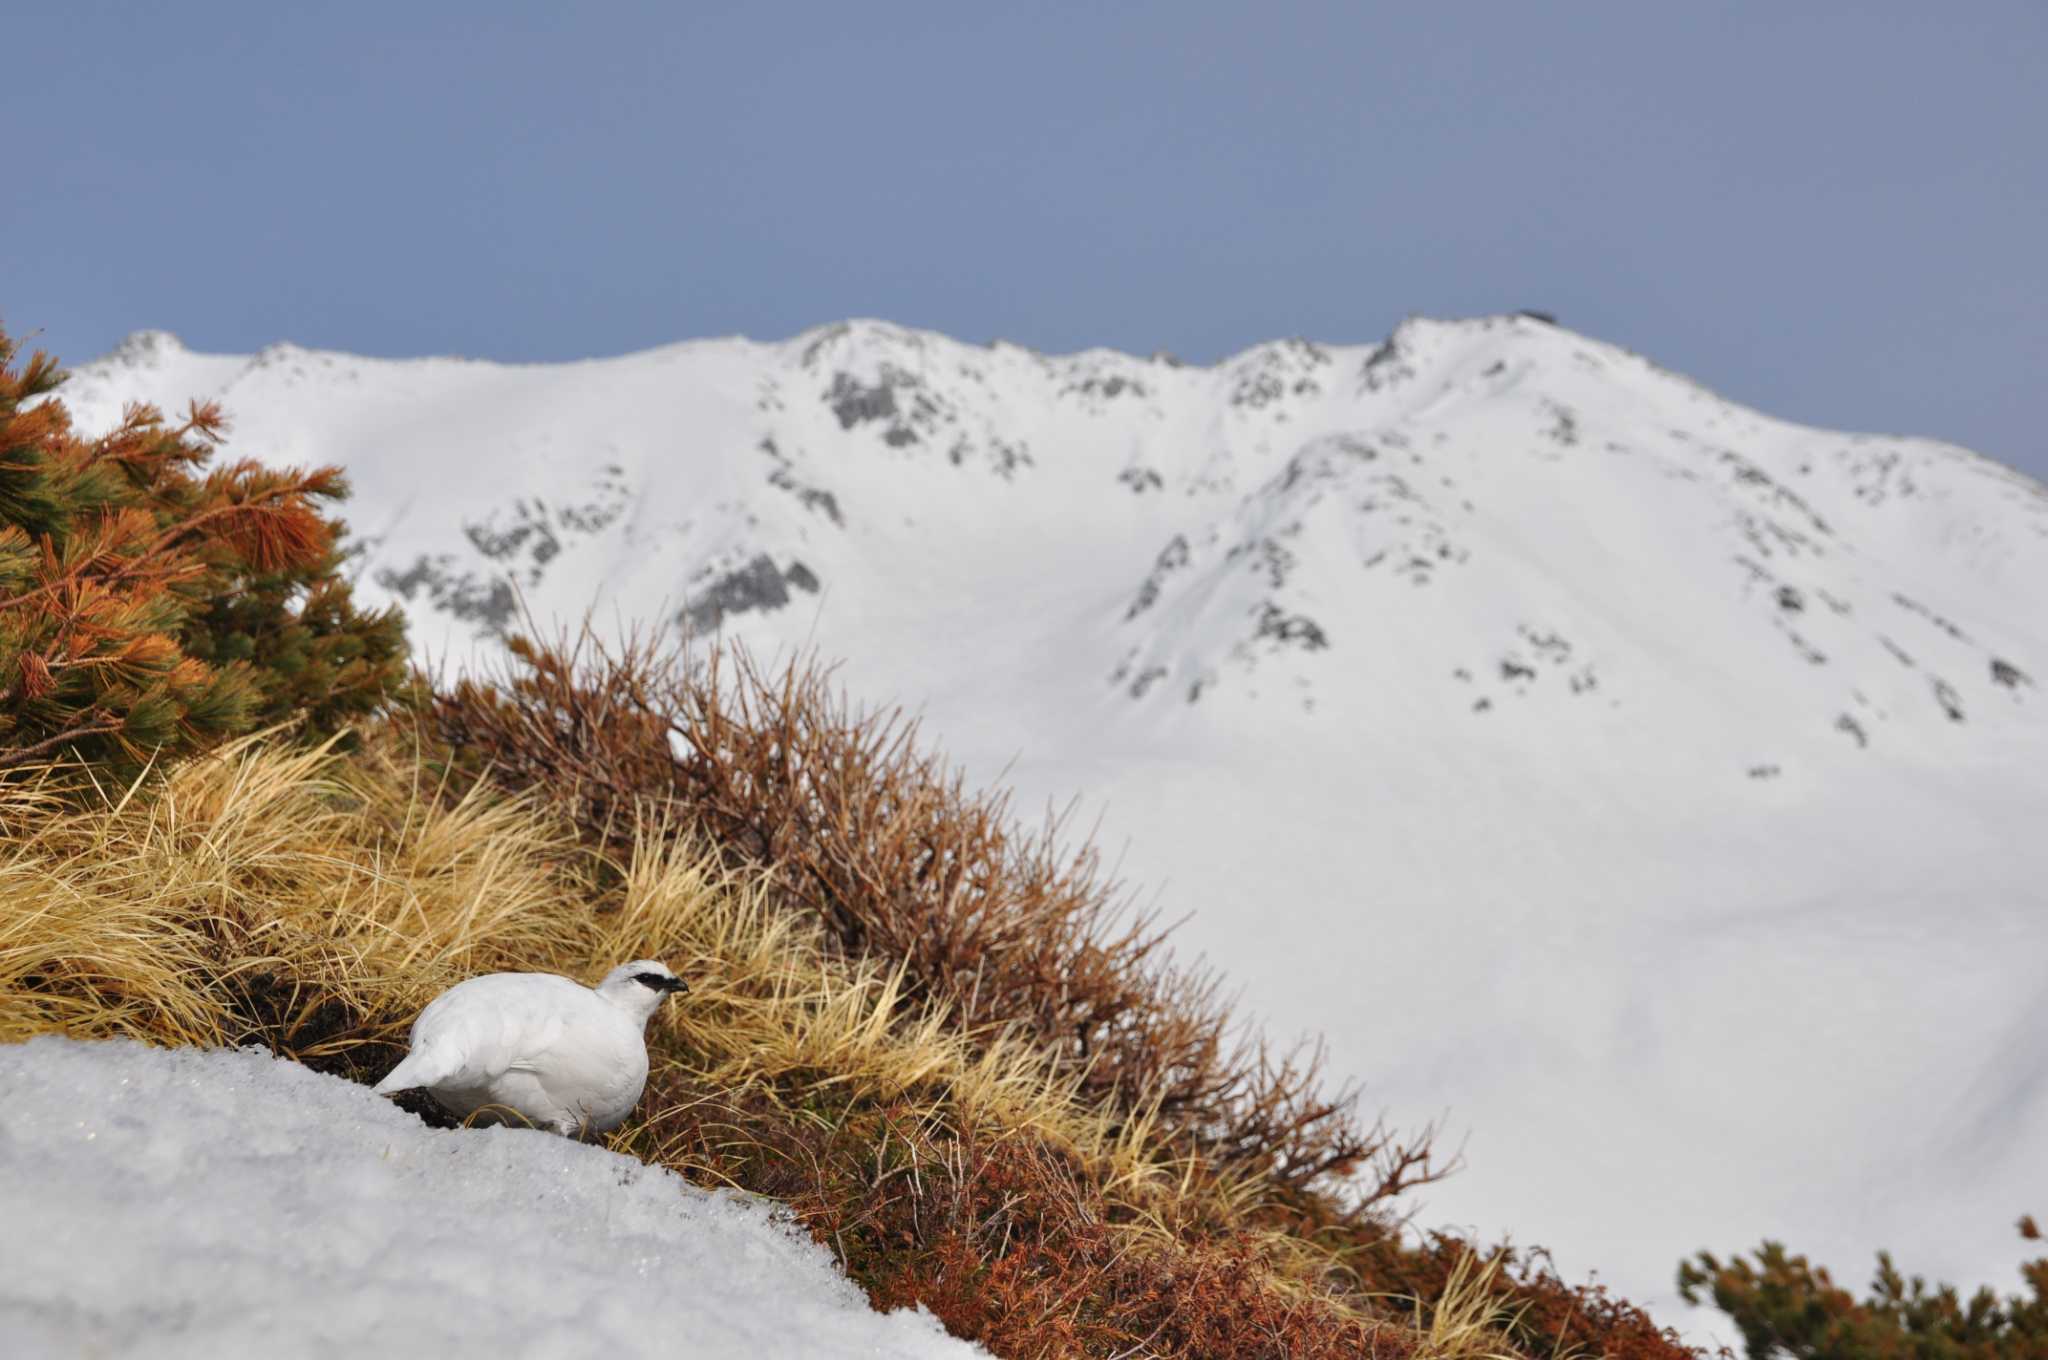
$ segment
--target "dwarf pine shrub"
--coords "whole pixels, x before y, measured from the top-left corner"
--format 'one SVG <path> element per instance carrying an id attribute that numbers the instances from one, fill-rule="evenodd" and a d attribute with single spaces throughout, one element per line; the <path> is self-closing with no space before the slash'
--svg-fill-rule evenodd
<path id="1" fill-rule="evenodd" d="M 323 509 L 347 494 L 339 469 L 273 470 L 248 460 L 208 467 L 226 424 L 217 405 L 194 404 L 183 423 L 171 424 L 153 407 L 131 406 L 116 429 L 91 441 L 75 435 L 66 406 L 53 395 L 65 375 L 40 351 L 17 367 L 15 342 L 0 331 L 0 772 L 67 756 L 124 775 L 154 760 L 175 759 L 260 727 L 295 721 L 322 735 L 380 708 L 408 674 L 403 623 L 398 613 L 358 611 L 340 571 L 339 526 Z"/>
<path id="2" fill-rule="evenodd" d="M 1901 1274 L 1889 1253 L 1880 1253 L 1868 1297 L 1860 1300 L 1833 1280 L 1828 1270 L 1768 1240 L 1749 1258 L 1738 1255 L 1724 1262 L 1707 1252 L 1679 1266 L 1678 1286 L 1687 1303 L 1713 1302 L 1737 1324 L 1751 1360 L 1783 1356 L 1804 1360 L 2043 1360 L 2048 1357 L 2048 1256 L 2020 1267 L 2028 1294 L 2002 1298 L 1986 1286 L 1967 1298 L 1955 1287 Z M 2043 1234 L 2029 1215 L 2017 1223 L 2022 1238 L 2039 1242 Z"/>

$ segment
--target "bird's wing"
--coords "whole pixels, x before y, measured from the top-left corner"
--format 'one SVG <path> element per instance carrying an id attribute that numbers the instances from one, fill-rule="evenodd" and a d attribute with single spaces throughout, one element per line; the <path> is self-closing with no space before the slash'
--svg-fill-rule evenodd
<path id="1" fill-rule="evenodd" d="M 588 990 L 566 979 L 538 974 L 492 974 L 468 980 L 448 990 L 423 1010 L 413 1028 L 411 1054 L 376 1088 L 383 1093 L 415 1087 L 466 1089 L 482 1088 L 508 1071 L 520 1070 L 558 1043 L 565 1025 Z"/>
<path id="2" fill-rule="evenodd" d="M 507 1044 L 509 1059 L 502 1071 L 533 1072 L 545 1069 L 563 1045 L 565 1036 L 571 1029 L 568 1019 L 559 1011 L 550 1011 L 525 1018 L 518 1027 L 516 1040 Z"/>
<path id="3" fill-rule="evenodd" d="M 543 1073 L 553 1080 L 604 1085 L 618 1080 L 631 1069 L 636 1058 L 644 1064 L 645 1046 L 640 1032 L 613 1007 L 592 995 L 592 1004 L 579 1005 L 572 1013 L 560 1014 L 559 1022 L 550 1026 L 544 1043 L 535 1044 L 515 1070 Z"/>

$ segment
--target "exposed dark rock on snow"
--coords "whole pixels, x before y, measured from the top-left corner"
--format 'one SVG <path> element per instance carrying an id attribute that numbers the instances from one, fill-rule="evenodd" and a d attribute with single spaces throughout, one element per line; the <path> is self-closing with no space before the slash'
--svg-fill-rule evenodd
<path id="1" fill-rule="evenodd" d="M 821 585 L 816 575 L 801 562 L 792 562 L 787 569 L 778 569 L 770 556 L 758 553 L 743 566 L 721 576 L 709 587 L 694 594 L 679 616 L 691 632 L 714 633 L 728 616 L 755 610 L 775 610 L 791 602 L 791 589 L 815 594 Z"/>
<path id="2" fill-rule="evenodd" d="M 488 575 L 461 569 L 448 554 L 421 556 L 406 570 L 379 569 L 374 582 L 409 602 L 419 602 L 491 634 L 499 634 L 518 612 L 517 596 L 510 581 L 502 575 Z"/>

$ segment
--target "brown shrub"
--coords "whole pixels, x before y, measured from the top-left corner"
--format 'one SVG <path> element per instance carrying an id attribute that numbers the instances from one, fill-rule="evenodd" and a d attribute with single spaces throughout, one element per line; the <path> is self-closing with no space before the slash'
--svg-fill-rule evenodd
<path id="1" fill-rule="evenodd" d="M 1481 1248 L 1444 1233 L 1413 1242 L 1391 1216 L 1395 1196 L 1450 1169 L 1432 1156 L 1432 1128 L 1405 1139 L 1356 1121 L 1354 1092 L 1324 1092 L 1316 1053 L 1275 1057 L 1233 1031 L 1213 975 L 1173 967 L 1155 920 L 1133 914 L 1088 844 L 1062 851 L 1057 823 L 1035 833 L 1017 829 L 1001 796 L 975 791 L 919 742 L 916 725 L 895 712 L 854 712 L 816 666 L 793 665 L 771 676 L 741 654 L 711 654 L 696 668 L 655 640 L 608 648 L 588 630 L 548 647 L 518 640 L 510 673 L 442 691 L 426 723 L 442 754 L 564 811 L 589 843 L 623 849 L 652 808 L 738 864 L 771 872 L 782 896 L 847 954 L 902 966 L 906 1003 L 938 1002 L 964 1036 L 1022 1035 L 1073 1081 L 1075 1095 L 1183 1165 L 1191 1188 L 1156 1226 L 1162 1252 L 1089 1256 L 1094 1207 L 1061 1214 L 1058 1238 L 1004 1216 L 1000 1252 L 969 1230 L 991 1211 L 980 1187 L 1036 1177 L 1033 1201 L 1069 1202 L 1048 1160 L 1001 1144 L 912 1163 L 917 1191 L 869 1203 L 832 1166 L 829 1128 L 790 1130 L 744 1174 L 748 1186 L 807 1204 L 806 1218 L 882 1302 L 915 1296 L 965 1335 L 984 1335 L 1001 1355 L 1051 1354 L 1094 1344 L 1073 1309 L 1144 1354 L 1324 1354 L 1317 1346 L 1386 1348 L 1390 1341 L 1356 1332 L 1364 1300 L 1404 1300 L 1437 1354 L 1498 1345 L 1500 1324 L 1524 1353 L 1691 1360 L 1698 1354 L 1599 1285 L 1566 1286 L 1540 1252 Z M 1301 1256 L 1276 1277 L 1293 1283 L 1251 1299 L 1250 1242 L 1269 1254 L 1290 1239 Z M 1281 1315 L 1307 1278 L 1352 1300 L 1351 1311 Z M 1035 1291 L 1043 1279 L 1101 1294 L 1061 1311 Z M 846 1134 L 845 1156 L 874 1151 L 872 1130 Z M 919 1234 L 914 1245 L 893 1225 L 905 1213 Z M 1139 1304 L 1156 1289 L 1161 1317 Z"/>
<path id="2" fill-rule="evenodd" d="M 875 1108 L 786 1109 L 767 1093 L 706 1090 L 673 1075 L 655 1077 L 656 1110 L 645 1131 L 663 1162 L 704 1175 L 723 1177 L 786 1202 L 881 1307 L 923 1304 L 952 1332 L 1008 1357 L 1068 1356 L 1241 1357 L 1245 1360 L 1414 1355 L 1422 1337 L 1402 1323 L 1365 1313 L 1334 1291 L 1310 1287 L 1276 1270 L 1266 1247 L 1254 1233 L 1148 1232 L 1079 1158 L 1041 1135 L 987 1129 L 937 1118 L 928 1104 L 893 1103 Z"/>
<path id="3" fill-rule="evenodd" d="M 1329 1220 L 1340 1181 L 1346 1208 L 1334 1216 L 1381 1226 L 1393 1197 L 1446 1171 L 1432 1156 L 1430 1128 L 1408 1138 L 1358 1122 L 1354 1092 L 1322 1089 L 1319 1052 L 1274 1053 L 1236 1033 L 1213 973 L 1174 965 L 1154 919 L 1132 911 L 1089 843 L 1063 849 L 1057 823 L 1035 833 L 1018 829 L 1003 796 L 976 791 L 919 743 L 916 725 L 897 712 L 858 713 L 831 687 L 827 672 L 799 663 L 771 676 L 742 654 L 713 653 L 697 668 L 656 639 L 610 648 L 588 630 L 551 647 L 516 640 L 514 669 L 492 681 L 462 681 L 435 700 L 430 731 L 443 747 L 510 790 L 536 792 L 562 808 L 594 843 L 619 845 L 653 806 L 736 863 L 771 869 L 786 900 L 822 923 L 845 952 L 902 964 L 912 1002 L 939 1001 L 966 1034 L 1025 1034 L 1073 1078 L 1084 1102 L 1110 1104 L 1226 1178 L 1256 1177 L 1275 1213 Z"/>
<path id="4" fill-rule="evenodd" d="M 1390 1238 L 1366 1245 L 1349 1263 L 1378 1291 L 1422 1301 L 1424 1315 L 1463 1272 L 1479 1266 L 1486 1292 L 1502 1309 L 1501 1333 L 1527 1354 L 1542 1356 L 1596 1355 L 1617 1360 L 1692 1360 L 1700 1353 L 1682 1342 L 1675 1331 L 1659 1326 L 1646 1312 L 1595 1283 L 1570 1285 L 1556 1274 L 1549 1254 L 1541 1248 L 1481 1247 L 1447 1232 L 1435 1232 L 1414 1243 Z"/>

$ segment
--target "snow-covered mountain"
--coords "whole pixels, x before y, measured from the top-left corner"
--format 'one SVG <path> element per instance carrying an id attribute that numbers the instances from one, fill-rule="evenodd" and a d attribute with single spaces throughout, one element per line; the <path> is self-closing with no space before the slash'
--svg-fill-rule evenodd
<path id="1" fill-rule="evenodd" d="M 1034 801 L 1079 795 L 1124 865 L 1244 987 L 1247 1005 L 1283 1031 L 1326 1032 L 1337 1064 L 1401 1121 L 1443 1114 L 1468 1138 L 1469 1171 L 1433 1191 L 1419 1218 L 1552 1245 L 1562 1266 L 1666 1303 L 1677 1257 L 1780 1235 L 1857 1278 L 1877 1245 L 1908 1245 L 1907 1266 L 2009 1284 L 2015 1215 L 2048 1199 L 2048 692 L 2048 488 L 1951 445 L 1801 428 L 1739 407 L 1630 353 L 1526 316 L 1403 323 L 1379 346 L 1263 345 L 1209 368 L 1098 350 L 1060 358 L 860 321 L 769 344 L 724 338 L 587 363 L 523 367 L 452 359 L 374 360 L 276 345 L 253 357 L 193 354 L 159 331 L 80 369 L 63 393 L 88 430 L 110 424 L 125 401 L 219 397 L 235 420 L 234 453 L 350 470 L 364 594 L 404 601 L 423 647 L 459 660 L 526 606 L 541 618 L 666 619 L 838 658 L 856 696 L 915 707 L 954 756 Z"/>

